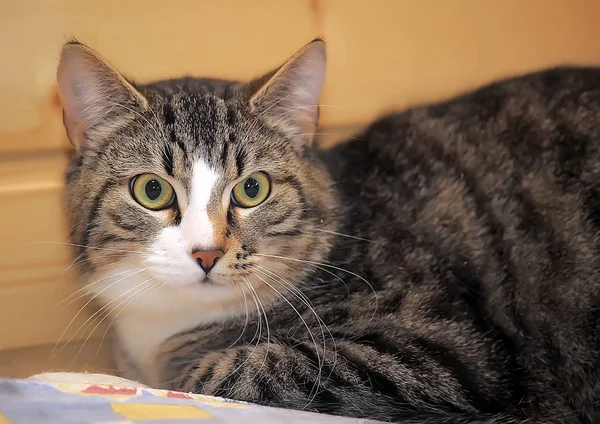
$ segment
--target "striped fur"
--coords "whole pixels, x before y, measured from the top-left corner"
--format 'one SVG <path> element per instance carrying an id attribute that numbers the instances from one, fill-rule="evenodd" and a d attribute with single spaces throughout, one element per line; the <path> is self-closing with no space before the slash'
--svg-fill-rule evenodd
<path id="1" fill-rule="evenodd" d="M 384 117 L 350 141 L 326 152 L 313 149 L 299 130 L 249 106 L 256 90 L 275 74 L 249 83 L 186 78 L 136 87 L 149 104 L 101 140 L 102 148 L 79 150 L 67 174 L 67 204 L 73 240 L 79 247 L 80 271 L 85 282 L 116 270 L 136 269 L 136 252 L 142 251 L 166 227 L 178 227 L 187 206 L 178 203 L 159 217 L 135 207 L 122 183 L 140 171 L 172 176 L 189 192 L 191 165 L 200 158 L 226 176 L 218 192 L 246 173 L 264 170 L 272 177 L 276 190 L 264 207 L 254 212 L 214 206 L 210 215 L 228 241 L 227 268 L 218 283 L 235 288 L 237 295 L 216 303 L 203 300 L 203 295 L 170 303 L 169 291 L 136 304 L 141 322 L 137 328 L 120 316 L 115 322 L 116 335 L 125 348 L 119 353 L 127 375 L 155 386 L 233 398 L 269 405 L 405 423 L 587 423 L 600 422 L 600 260 L 600 69 L 557 68 L 500 82 L 453 100 Z M 127 351 L 128 342 L 156 330 L 153 323 L 185 310 L 198 315 L 198 324 L 169 334 L 148 354 L 149 362 L 140 362 Z M 312 118 L 303 116 L 303 129 Z M 198 286 L 199 294 L 210 288 Z"/>

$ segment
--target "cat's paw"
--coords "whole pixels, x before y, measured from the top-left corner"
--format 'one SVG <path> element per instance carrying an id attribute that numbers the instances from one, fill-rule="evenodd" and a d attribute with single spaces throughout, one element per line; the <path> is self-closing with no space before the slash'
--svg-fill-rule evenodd
<path id="1" fill-rule="evenodd" d="M 189 366 L 185 375 L 181 380 L 178 390 L 200 394 L 223 397 L 250 402 L 255 402 L 261 398 L 261 391 L 265 381 L 273 378 L 273 373 L 277 374 L 274 369 L 286 361 L 285 349 L 281 346 L 262 344 L 257 346 L 246 346 L 207 354 L 193 365 Z"/>

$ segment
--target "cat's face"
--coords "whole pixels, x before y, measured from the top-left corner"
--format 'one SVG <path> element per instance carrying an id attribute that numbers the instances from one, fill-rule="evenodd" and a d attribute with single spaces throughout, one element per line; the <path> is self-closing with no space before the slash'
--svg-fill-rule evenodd
<path id="1" fill-rule="evenodd" d="M 325 62 L 324 47 L 319 41 L 309 44 L 279 70 L 249 84 L 190 79 L 168 81 L 134 88 L 95 53 L 81 44 L 65 45 L 58 73 L 59 89 L 64 108 L 65 129 L 77 151 L 67 175 L 66 199 L 72 242 L 78 246 L 76 259 L 91 291 L 106 302 L 129 302 L 137 307 L 166 305 L 169 296 L 201 303 L 234 302 L 259 292 L 267 299 L 287 290 L 327 254 L 335 209 L 330 180 L 308 148 L 317 120 L 317 105 L 323 83 Z"/>

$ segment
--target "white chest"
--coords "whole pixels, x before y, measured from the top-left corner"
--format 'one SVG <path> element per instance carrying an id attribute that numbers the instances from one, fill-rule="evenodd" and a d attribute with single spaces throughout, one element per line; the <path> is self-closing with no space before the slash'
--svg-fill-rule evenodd
<path id="1" fill-rule="evenodd" d="M 134 379 L 151 386 L 157 386 L 161 383 L 156 356 L 162 343 L 172 336 L 199 326 L 223 321 L 246 312 L 244 306 L 236 306 L 229 297 L 230 291 L 217 291 L 195 290 L 192 286 L 189 292 L 164 286 L 145 296 L 135 297 L 116 313 L 113 325 L 118 344 L 115 361 L 126 378 Z M 107 290 L 98 293 L 98 297 L 108 302 L 122 295 L 128 288 L 135 287 L 136 281 L 127 281 L 126 285 L 113 285 Z M 140 281 L 145 276 L 139 276 Z"/>
<path id="2" fill-rule="evenodd" d="M 121 349 L 125 351 L 128 361 L 133 362 L 140 375 L 135 375 L 136 379 L 145 384 L 155 387 L 163 386 L 160 380 L 160 368 L 156 357 L 163 342 L 174 335 L 201 325 L 217 322 L 227 318 L 231 315 L 217 312 L 207 313 L 182 309 L 166 315 L 160 315 L 145 313 L 126 315 L 118 319 L 115 324 L 115 328 Z M 127 361 L 123 361 L 124 358 L 117 358 L 127 378 L 132 374 L 127 368 Z"/>

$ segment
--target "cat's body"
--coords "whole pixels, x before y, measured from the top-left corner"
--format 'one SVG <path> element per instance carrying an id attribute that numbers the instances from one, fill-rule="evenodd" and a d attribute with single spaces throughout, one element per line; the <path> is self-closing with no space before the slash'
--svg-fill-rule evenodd
<path id="1" fill-rule="evenodd" d="M 600 259 L 600 69 L 560 68 L 503 82 L 449 102 L 383 118 L 354 139 L 327 152 L 317 152 L 301 141 L 316 120 L 312 107 L 322 82 L 312 72 L 320 53 L 313 42 L 276 73 L 249 85 L 215 81 L 205 90 L 203 80 L 180 80 L 140 87 L 128 101 L 141 110 L 108 129 L 96 122 L 93 134 L 77 137 L 68 98 L 77 95 L 63 90 L 69 135 L 84 153 L 75 158 L 67 178 L 73 242 L 84 246 L 81 270 L 96 297 L 114 306 L 118 357 L 127 376 L 151 385 L 223 396 L 271 405 L 401 422 L 561 422 L 588 423 L 600 421 Z M 132 200 L 121 182 L 140 173 L 159 172 L 174 183 L 176 207 L 147 213 Z M 166 243 L 162 237 L 171 237 L 172 249 L 197 243 L 225 252 L 205 274 L 214 279 L 179 287 L 192 260 L 162 257 L 163 274 L 153 268 Z M 263 204 L 242 209 L 230 195 L 240 178 L 264 170 L 272 184 Z M 310 108 L 311 114 L 291 118 L 285 115 Z M 201 234 L 201 241 L 187 242 L 191 234 Z M 297 94 L 296 103 L 278 106 Z M 294 90 L 294 76 L 305 91 Z"/>

